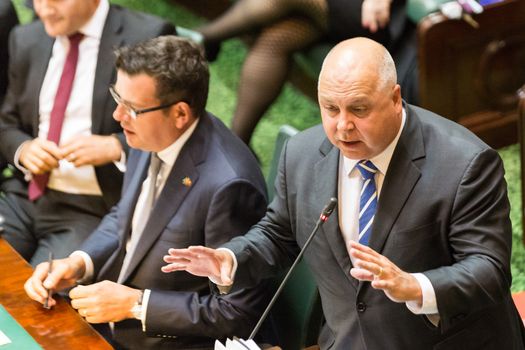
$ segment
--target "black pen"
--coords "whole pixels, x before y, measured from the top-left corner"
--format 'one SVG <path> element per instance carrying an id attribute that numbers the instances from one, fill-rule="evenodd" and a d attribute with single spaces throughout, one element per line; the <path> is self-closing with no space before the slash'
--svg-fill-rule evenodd
<path id="1" fill-rule="evenodd" d="M 49 254 L 48 263 L 48 276 L 52 273 L 53 263 L 53 254 L 50 250 Z M 51 307 L 49 304 L 52 292 L 52 290 L 50 289 L 46 289 L 48 293 L 48 295 L 44 303 L 43 307 L 47 309 L 51 309 Z"/>

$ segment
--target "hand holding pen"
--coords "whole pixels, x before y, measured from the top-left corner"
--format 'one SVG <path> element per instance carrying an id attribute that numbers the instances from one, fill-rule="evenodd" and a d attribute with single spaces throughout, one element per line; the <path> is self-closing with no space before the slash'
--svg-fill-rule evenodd
<path id="1" fill-rule="evenodd" d="M 48 294 L 43 305 L 44 308 L 47 309 L 51 309 L 50 302 L 51 297 L 52 293 L 52 289 L 46 289 Z M 53 265 L 53 254 L 50 250 L 49 254 L 48 263 L 48 276 L 52 273 Z"/>

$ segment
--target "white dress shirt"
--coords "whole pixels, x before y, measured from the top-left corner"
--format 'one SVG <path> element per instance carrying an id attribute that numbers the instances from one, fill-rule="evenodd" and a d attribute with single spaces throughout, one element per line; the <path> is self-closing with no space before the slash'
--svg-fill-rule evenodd
<path id="1" fill-rule="evenodd" d="M 79 56 L 72 89 L 66 110 L 60 138 L 59 145 L 66 143 L 79 136 L 91 136 L 92 116 L 92 105 L 94 85 L 98 54 L 103 29 L 109 10 L 109 0 L 101 0 L 94 14 L 86 24 L 78 31 L 84 35 L 79 47 Z M 40 92 L 39 99 L 39 129 L 38 138 L 47 139 L 50 121 L 50 117 L 62 72 L 69 49 L 69 39 L 65 36 L 57 36 L 52 49 L 52 53 Z M 94 195 L 102 195 L 96 176 L 94 166 L 88 165 L 77 167 L 65 160 L 60 160 L 58 168 L 51 170 L 48 187 L 58 191 L 75 194 Z M 19 161 L 20 145 L 15 155 L 15 163 L 20 168 Z"/>
<path id="2" fill-rule="evenodd" d="M 193 133 L 197 126 L 199 119 L 197 119 L 175 142 L 163 150 L 157 153 L 158 157 L 162 160 L 162 165 L 156 180 L 157 184 L 157 189 L 156 193 L 157 197 L 161 192 L 181 150 Z M 148 176 L 144 181 L 142 185 L 140 194 L 136 204 L 132 221 L 132 235 L 137 225 L 136 218 L 141 215 L 136 215 L 144 205 L 146 198 L 145 190 L 149 188 L 149 183 L 153 180 Z M 78 281 L 81 283 L 91 280 L 94 274 L 94 266 L 90 256 L 86 252 L 80 251 L 74 251 L 71 256 L 77 255 L 83 258 L 85 265 L 85 271 L 84 276 Z M 146 321 L 147 307 L 151 290 L 145 288 L 142 303 L 141 319 L 143 331 L 146 331 Z M 130 251 L 129 243 L 131 239 L 130 235 L 126 245 L 126 251 Z"/>

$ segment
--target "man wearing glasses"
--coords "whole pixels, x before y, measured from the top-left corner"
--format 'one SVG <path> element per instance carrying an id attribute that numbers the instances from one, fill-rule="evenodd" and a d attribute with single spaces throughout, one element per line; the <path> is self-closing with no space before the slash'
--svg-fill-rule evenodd
<path id="1" fill-rule="evenodd" d="M 128 148 L 121 127 L 111 117 L 115 105 L 106 87 L 115 80 L 113 49 L 117 47 L 165 34 L 174 34 L 174 26 L 153 16 L 134 12 L 111 4 L 106 0 L 34 0 L 34 7 L 39 20 L 11 31 L 9 54 L 10 58 L 8 91 L 0 115 L 0 151 L 10 164 L 15 176 L 1 183 L 4 194 L 0 199 L 0 214 L 6 218 L 3 236 L 32 266 L 46 260 L 50 250 L 58 259 L 67 256 L 80 245 L 97 226 L 102 218 L 120 198 L 123 175 L 117 165 L 119 160 L 123 167 Z"/>
<path id="2" fill-rule="evenodd" d="M 133 349 L 198 349 L 213 348 L 213 340 L 235 335 L 247 337 L 267 302 L 268 289 L 265 282 L 256 287 L 221 296 L 207 278 L 193 276 L 187 273 L 165 274 L 161 271 L 162 257 L 169 248 L 202 245 L 217 247 L 233 237 L 244 233 L 261 218 L 266 209 L 265 184 L 257 162 L 246 145 L 217 119 L 205 111 L 209 79 L 207 63 L 198 47 L 186 40 L 173 36 L 165 36 L 117 50 L 117 82 L 110 90 L 118 105 L 112 117 L 122 125 L 128 144 L 132 147 L 129 155 L 121 200 L 84 244 L 68 258 L 53 261 L 53 272 L 48 275 L 48 262 L 40 264 L 25 285 L 26 292 L 33 299 L 43 304 L 50 290 L 71 287 L 80 279 L 83 283 L 94 283 L 75 287 L 69 293 L 73 306 L 89 322 L 96 324 L 114 322 L 113 339 L 115 346 Z"/>

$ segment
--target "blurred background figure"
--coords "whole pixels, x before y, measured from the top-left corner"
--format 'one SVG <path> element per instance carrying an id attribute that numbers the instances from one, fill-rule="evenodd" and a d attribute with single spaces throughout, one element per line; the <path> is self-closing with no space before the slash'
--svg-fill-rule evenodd
<path id="1" fill-rule="evenodd" d="M 222 41 L 241 34 L 256 32 L 256 37 L 245 60 L 238 89 L 238 100 L 232 123 L 232 130 L 247 144 L 259 120 L 278 96 L 285 82 L 290 69 L 292 53 L 307 48 L 322 39 L 326 39 L 335 43 L 347 38 L 358 36 L 369 37 L 383 44 L 389 49 L 394 47 L 402 34 L 406 21 L 405 0 L 266 0 L 240 0 L 228 11 L 216 20 L 199 29 L 203 36 L 208 59 L 214 61 Z"/>
<path id="2" fill-rule="evenodd" d="M 119 199 L 123 175 L 115 162 L 124 162 L 128 148 L 120 125 L 111 118 L 116 105 L 108 91 L 109 85 L 115 81 L 114 56 L 113 51 L 116 47 L 164 34 L 174 33 L 174 26 L 153 16 L 133 12 L 118 6 L 109 5 L 108 0 L 33 0 L 38 19 L 27 25 L 21 26 L 12 31 L 9 41 L 8 89 L 0 113 L 0 152 L 16 171 L 13 177 L 4 181 L 1 188 L 5 195 L 0 198 L 0 215 L 5 217 L 3 237 L 27 260 L 34 264 L 46 260 L 50 250 L 58 257 L 68 256 L 97 227 L 101 219 Z"/>
<path id="3" fill-rule="evenodd" d="M 7 87 L 7 78 L 8 56 L 8 39 L 11 29 L 18 24 L 18 18 L 13 5 L 10 0 L 0 0 L 0 106 L 4 99 Z"/>

